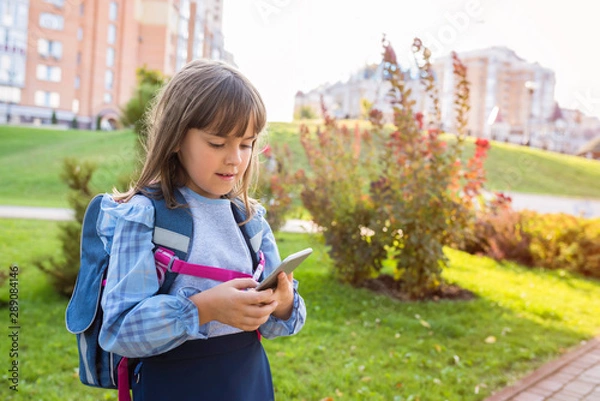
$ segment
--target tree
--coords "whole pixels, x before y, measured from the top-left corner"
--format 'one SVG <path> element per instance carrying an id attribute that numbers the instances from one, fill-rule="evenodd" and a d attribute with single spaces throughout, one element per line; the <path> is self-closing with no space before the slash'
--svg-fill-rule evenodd
<path id="1" fill-rule="evenodd" d="M 167 79 L 160 71 L 147 69 L 146 67 L 141 67 L 136 70 L 137 82 L 137 86 L 134 90 L 132 97 L 121 110 L 121 121 L 124 126 L 129 126 L 133 127 L 134 131 L 139 137 L 141 143 L 145 143 L 147 135 L 144 119 L 146 113 L 152 101 L 155 97 L 162 86 L 166 83 Z"/>
<path id="2" fill-rule="evenodd" d="M 94 164 L 89 162 L 83 162 L 67 157 L 63 162 L 63 171 L 60 178 L 68 185 L 71 190 L 68 197 L 70 203 L 75 213 L 75 220 L 61 223 L 59 237 L 61 244 L 60 255 L 51 255 L 34 260 L 33 264 L 47 275 L 56 291 L 62 295 L 68 297 L 72 294 L 79 269 L 80 259 L 80 239 L 82 224 L 86 208 L 94 193 L 90 187 L 91 178 L 96 168 Z"/>
<path id="3" fill-rule="evenodd" d="M 368 120 L 369 118 L 370 113 L 373 108 L 373 102 L 370 101 L 366 98 L 361 98 L 360 101 L 361 119 L 365 119 Z"/>
<path id="4" fill-rule="evenodd" d="M 312 107 L 308 105 L 305 105 L 300 107 L 296 114 L 296 119 L 301 119 L 299 120 L 306 119 L 313 119 L 317 118 L 317 115 Z"/>

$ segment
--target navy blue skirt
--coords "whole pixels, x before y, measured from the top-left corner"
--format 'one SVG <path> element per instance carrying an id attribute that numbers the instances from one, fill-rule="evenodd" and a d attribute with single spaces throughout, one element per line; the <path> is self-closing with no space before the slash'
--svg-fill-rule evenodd
<path id="1" fill-rule="evenodd" d="M 143 359 L 135 366 L 131 379 L 131 385 L 134 401 L 198 401 L 202 400 L 215 401 L 265 401 L 274 400 L 273 384 L 268 359 L 256 332 L 245 332 L 202 340 L 189 341 L 170 351 L 157 356 Z"/>

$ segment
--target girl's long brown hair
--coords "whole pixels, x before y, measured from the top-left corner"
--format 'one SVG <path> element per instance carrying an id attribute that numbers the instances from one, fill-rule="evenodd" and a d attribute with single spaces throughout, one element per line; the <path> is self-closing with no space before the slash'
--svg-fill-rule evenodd
<path id="1" fill-rule="evenodd" d="M 254 132 L 258 135 L 266 126 L 266 112 L 264 104 L 256 88 L 238 70 L 223 62 L 200 59 L 192 61 L 183 67 L 161 90 L 154 102 L 146 120 L 148 132 L 147 151 L 145 161 L 139 177 L 126 193 L 115 192 L 115 200 L 127 201 L 137 193 L 143 193 L 149 196 L 165 198 L 168 207 L 172 208 L 184 206 L 175 201 L 174 188 L 185 185 L 188 180 L 188 175 L 179 160 L 177 152 L 188 130 L 194 128 L 204 130 L 222 137 L 232 136 L 243 137 L 249 124 L 253 124 Z M 248 196 L 249 189 L 257 173 L 258 159 L 256 140 L 249 165 L 243 177 L 228 196 L 231 199 L 240 197 L 244 202 L 248 220 L 255 213 L 255 201 Z"/>

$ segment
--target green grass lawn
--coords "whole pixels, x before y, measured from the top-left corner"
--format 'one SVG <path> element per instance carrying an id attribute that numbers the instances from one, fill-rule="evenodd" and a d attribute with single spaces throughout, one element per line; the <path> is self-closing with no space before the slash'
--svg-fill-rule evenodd
<path id="1" fill-rule="evenodd" d="M 488 178 L 487 187 L 491 189 L 542 194 L 563 195 L 582 197 L 600 198 L 600 161 L 593 160 L 530 148 L 499 142 L 492 142 L 492 146 L 485 164 L 486 173 Z"/>
<path id="2" fill-rule="evenodd" d="M 132 171 L 137 156 L 135 135 L 129 131 L 104 132 L 98 131 L 64 131 L 0 126 L 0 167 L 0 181 L 3 185 L 0 189 L 0 204 L 63 207 L 68 207 L 66 197 L 67 187 L 59 180 L 64 157 L 72 157 L 93 162 L 99 167 L 91 182 L 97 192 L 110 191 L 117 182 Z M 583 197 L 600 198 L 600 162 L 528 148 L 493 142 L 486 163 L 489 189 Z M 306 159 L 299 141 L 299 123 L 269 123 L 267 142 L 277 145 L 287 144 L 292 154 L 292 167 L 297 168 L 305 167 Z M 310 126 L 314 132 L 317 123 L 311 121 Z M 348 122 L 350 128 L 357 122 Z M 468 149 L 472 149 L 472 144 L 468 142 Z"/>
<path id="3" fill-rule="evenodd" d="M 64 131 L 0 126 L 0 140 L 2 144 L 0 151 L 0 180 L 3 184 L 0 189 L 0 204 L 59 207 L 67 207 L 66 193 L 67 188 L 60 178 L 64 158 L 71 157 L 91 162 L 97 165 L 98 169 L 93 177 L 92 184 L 100 191 L 110 191 L 113 186 L 117 184 L 119 177 L 127 174 L 134 168 L 136 154 L 136 136 L 130 131 L 105 132 L 101 131 Z"/>
<path id="4" fill-rule="evenodd" d="M 473 301 L 404 303 L 338 283 L 330 274 L 330 263 L 319 235 L 277 234 L 280 251 L 283 256 L 309 245 L 316 251 L 295 274 L 307 305 L 308 315 L 306 326 L 297 336 L 263 341 L 271 362 L 278 400 L 320 400 L 327 397 L 337 400 L 453 400 L 460 401 L 479 400 L 582 341 L 599 333 L 600 326 L 600 282 L 580 278 L 561 271 L 548 271 L 527 269 L 511 263 L 502 263 L 452 250 L 447 251 L 452 266 L 443 273 L 446 279 L 474 292 L 478 297 Z M 8 341 L 0 342 L 3 384 L 0 388 L 0 400 L 70 401 L 116 400 L 116 391 L 92 389 L 80 384 L 76 373 L 77 357 L 75 338 L 64 329 L 64 311 L 67 301 L 54 293 L 43 275 L 30 264 L 33 258 L 51 254 L 58 245 L 56 237 L 58 224 L 52 221 L 2 220 L 0 231 L 0 264 L 6 272 L 10 263 L 18 263 L 21 269 L 19 280 L 20 311 L 19 362 L 20 369 L 19 394 L 9 391 L 7 382 Z M 8 288 L 0 287 L 0 300 L 8 299 Z M 8 327 L 8 311 L 4 307 L 0 312 Z"/>

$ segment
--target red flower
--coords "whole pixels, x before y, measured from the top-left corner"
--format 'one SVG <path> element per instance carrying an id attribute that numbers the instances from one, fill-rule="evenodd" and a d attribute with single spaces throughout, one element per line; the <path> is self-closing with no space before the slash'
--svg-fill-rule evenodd
<path id="1" fill-rule="evenodd" d="M 267 144 L 263 149 L 261 153 L 263 153 L 266 157 L 270 158 L 271 156 L 272 150 L 270 146 L 270 145 Z"/>
<path id="2" fill-rule="evenodd" d="M 489 141 L 486 139 L 482 138 L 478 138 L 475 143 L 476 146 L 485 149 L 489 149 L 490 147 Z"/>
<path id="3" fill-rule="evenodd" d="M 423 127 L 423 117 L 424 119 L 423 113 L 419 112 L 418 111 L 415 115 L 415 118 L 418 124 L 420 131 Z"/>

